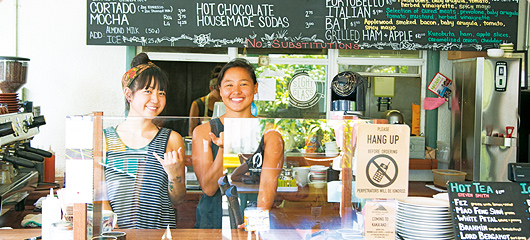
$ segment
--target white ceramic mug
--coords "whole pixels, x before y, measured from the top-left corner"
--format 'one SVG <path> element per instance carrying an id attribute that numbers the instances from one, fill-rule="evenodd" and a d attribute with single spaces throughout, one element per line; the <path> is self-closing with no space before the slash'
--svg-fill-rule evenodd
<path id="1" fill-rule="evenodd" d="M 321 183 L 325 183 L 326 181 L 326 171 L 329 168 L 321 165 L 314 165 L 310 167 L 310 172 L 308 176 L 308 182 L 310 183 L 314 183 L 318 182 Z"/>
<path id="2" fill-rule="evenodd" d="M 310 168 L 308 167 L 294 167 L 293 170 L 293 176 L 296 180 L 298 185 L 299 185 L 302 187 L 306 186 L 308 183 L 308 177 L 310 170 Z"/>

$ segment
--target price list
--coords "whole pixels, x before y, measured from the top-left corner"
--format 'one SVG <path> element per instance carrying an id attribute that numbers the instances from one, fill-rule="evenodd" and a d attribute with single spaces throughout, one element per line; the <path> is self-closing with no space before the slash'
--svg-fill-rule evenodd
<path id="1" fill-rule="evenodd" d="M 211 1 L 115 0 L 87 0 L 87 44 L 92 45 L 132 45 L 155 46 L 219 47 L 278 48 L 341 49 L 444 50 L 468 50 L 479 51 L 495 47 L 504 42 L 515 43 L 517 36 L 518 0 L 310 0 L 295 0 L 285 1 L 275 0 Z"/>
<path id="2" fill-rule="evenodd" d="M 498 182 L 452 182 L 448 184 L 448 191 L 450 200 L 455 236 L 456 239 L 488 239 L 527 240 L 530 236 L 530 184 L 524 183 Z"/>

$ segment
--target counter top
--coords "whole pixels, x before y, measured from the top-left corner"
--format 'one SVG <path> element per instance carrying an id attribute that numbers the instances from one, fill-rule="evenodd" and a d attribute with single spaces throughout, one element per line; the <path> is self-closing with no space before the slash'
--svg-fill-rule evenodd
<path id="1" fill-rule="evenodd" d="M 237 239 L 244 240 L 248 239 L 248 233 L 242 230 L 234 230 L 226 229 L 228 230 L 216 229 L 171 229 L 171 234 L 174 239 L 194 239 L 192 240 L 201 239 Z M 120 231 L 126 232 L 126 240 L 160 240 L 162 235 L 164 234 L 165 229 L 121 229 Z M 41 236 L 41 230 L 40 229 L 22 229 L 0 230 L 0 234 L 2 240 L 17 240 L 28 239 L 34 237 Z M 261 239 L 288 239 L 292 240 L 297 239 L 302 239 L 302 237 L 298 234 L 296 230 L 289 230 L 279 229 L 277 230 L 272 230 L 268 233 L 260 233 Z M 256 239 L 254 235 L 251 239 Z"/>

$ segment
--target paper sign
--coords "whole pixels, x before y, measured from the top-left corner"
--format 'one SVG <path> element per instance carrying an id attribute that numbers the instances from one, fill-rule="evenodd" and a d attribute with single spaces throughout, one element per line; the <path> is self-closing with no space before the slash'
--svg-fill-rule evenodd
<path id="1" fill-rule="evenodd" d="M 408 188 L 410 128 L 406 125 L 402 124 L 363 124 L 358 127 L 357 142 L 357 181 L 356 196 L 360 198 L 404 198 L 408 196 Z"/>
<path id="2" fill-rule="evenodd" d="M 396 205 L 395 201 L 367 201 L 365 207 L 365 239 L 385 239 L 392 240 L 396 239 L 395 232 L 395 227 Z"/>
<path id="3" fill-rule="evenodd" d="M 254 100 L 269 101 L 273 101 L 275 100 L 276 92 L 276 79 L 274 78 L 259 78 L 257 79 L 258 85 L 258 91 L 254 96 Z"/>
<path id="4" fill-rule="evenodd" d="M 434 77 L 428 86 L 429 90 L 437 95 L 442 98 L 446 98 L 445 99 L 447 102 L 452 91 L 452 81 L 440 73 L 438 72 Z"/>
<path id="5" fill-rule="evenodd" d="M 93 147 L 93 125 L 92 116 L 67 116 L 65 123 L 65 130 L 66 134 L 65 139 L 65 167 L 66 197 L 69 203 L 92 203 L 94 199 L 93 196 L 93 155 L 92 151 Z"/>

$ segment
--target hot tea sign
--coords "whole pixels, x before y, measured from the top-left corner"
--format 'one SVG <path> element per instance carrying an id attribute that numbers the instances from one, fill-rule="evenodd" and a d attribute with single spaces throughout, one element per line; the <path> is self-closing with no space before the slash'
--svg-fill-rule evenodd
<path id="1" fill-rule="evenodd" d="M 408 194 L 409 149 L 410 135 L 410 128 L 406 125 L 376 124 L 363 124 L 359 126 L 357 138 L 357 181 L 356 196 L 363 198 L 406 198 Z"/>

